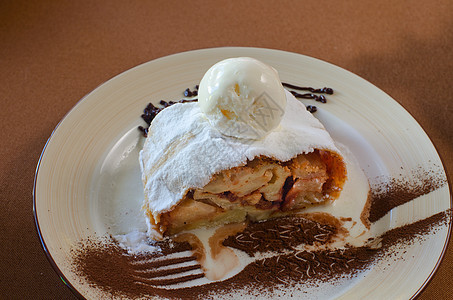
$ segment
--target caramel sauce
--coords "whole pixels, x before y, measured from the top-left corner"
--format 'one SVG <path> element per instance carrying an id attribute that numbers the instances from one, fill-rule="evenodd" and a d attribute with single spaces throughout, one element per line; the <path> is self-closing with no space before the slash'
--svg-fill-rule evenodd
<path id="1" fill-rule="evenodd" d="M 182 233 L 172 238 L 176 242 L 185 242 L 189 243 L 192 248 L 193 254 L 197 259 L 197 260 L 202 266 L 205 264 L 206 260 L 206 253 L 205 248 L 203 244 L 197 236 L 191 233 Z"/>
<path id="2" fill-rule="evenodd" d="M 329 213 L 323 212 L 314 212 L 310 213 L 302 214 L 300 215 L 307 219 L 322 224 L 331 226 L 337 229 L 337 234 L 345 235 L 349 234 L 349 231 L 345 228 L 343 227 L 344 223 L 343 221 L 337 218 Z"/>
<path id="3" fill-rule="evenodd" d="M 227 251 L 231 251 L 231 249 L 225 247 L 222 243 L 225 239 L 242 231 L 246 228 L 246 222 L 241 222 L 243 223 L 238 223 L 226 225 L 223 226 L 216 231 L 213 236 L 209 238 L 209 245 L 211 249 L 211 255 L 214 260 L 223 252 Z"/>
<path id="4" fill-rule="evenodd" d="M 208 279 L 215 281 L 219 280 L 223 278 L 231 271 L 240 265 L 238 258 L 232 249 L 226 247 L 222 244 L 225 239 L 240 232 L 246 228 L 245 222 L 233 224 L 225 225 L 216 230 L 213 236 L 209 237 L 209 247 L 210 245 L 212 264 L 216 267 L 209 269 L 211 270 L 206 270 L 205 275 Z"/>
<path id="5" fill-rule="evenodd" d="M 200 239 L 194 233 L 184 233 L 177 235 L 172 239 L 176 242 L 188 242 L 192 248 L 193 254 L 197 259 L 200 264 L 206 278 L 210 280 L 215 281 L 222 279 L 227 274 L 235 268 L 239 266 L 239 260 L 233 250 L 223 245 L 222 243 L 225 239 L 242 231 L 246 228 L 246 222 L 241 223 L 237 223 L 225 225 L 216 230 L 214 234 L 208 239 L 208 245 L 211 253 L 207 256 L 207 248 Z"/>
<path id="6" fill-rule="evenodd" d="M 367 229 L 370 229 L 371 223 L 369 219 L 370 215 L 370 212 L 372 201 L 371 193 L 369 191 L 368 195 L 367 200 L 361 213 L 360 218 L 360 219 Z"/>

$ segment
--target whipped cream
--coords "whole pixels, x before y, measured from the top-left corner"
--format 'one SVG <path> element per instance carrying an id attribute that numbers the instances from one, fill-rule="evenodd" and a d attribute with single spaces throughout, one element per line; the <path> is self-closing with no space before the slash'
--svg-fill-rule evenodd
<path id="1" fill-rule="evenodd" d="M 216 127 L 212 126 L 201 109 L 199 103 L 179 103 L 166 108 L 155 117 L 149 129 L 148 136 L 139 157 L 145 196 L 144 207 L 151 211 L 155 220 L 159 220 L 161 214 L 171 209 L 180 202 L 189 189 L 202 188 L 210 181 L 213 175 L 224 170 L 243 165 L 259 156 L 264 156 L 276 159 L 280 161 L 287 161 L 303 153 L 309 153 L 317 149 L 322 149 L 340 153 L 331 137 L 320 122 L 306 110 L 305 106 L 290 93 L 286 91 L 286 109 L 279 126 L 259 140 L 241 139 L 224 135 Z"/>
<path id="2" fill-rule="evenodd" d="M 222 134 L 238 138 L 255 139 L 260 139 L 279 125 L 286 107 L 286 96 L 277 71 L 272 67 L 252 58 L 245 57 L 227 59 L 219 62 L 214 65 L 206 72 L 199 85 L 198 101 L 201 111 L 205 114 L 211 125 L 217 128 Z"/>

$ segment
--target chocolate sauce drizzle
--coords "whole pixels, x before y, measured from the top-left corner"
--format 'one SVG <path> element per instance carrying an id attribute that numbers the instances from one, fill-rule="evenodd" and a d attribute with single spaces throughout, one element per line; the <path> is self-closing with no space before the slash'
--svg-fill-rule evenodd
<path id="1" fill-rule="evenodd" d="M 322 103 L 326 103 L 327 101 L 327 100 L 324 95 L 317 95 L 310 93 L 301 94 L 294 91 L 290 91 L 296 98 L 303 99 L 314 99 L 314 100 Z"/>
<path id="2" fill-rule="evenodd" d="M 292 89 L 303 91 L 308 91 L 312 93 L 318 93 L 332 95 L 334 92 L 332 88 L 325 87 L 320 89 L 316 89 L 311 87 L 303 87 L 287 83 L 282 82 L 282 85 L 285 87 Z"/>
<path id="3" fill-rule="evenodd" d="M 287 83 L 282 83 L 283 86 L 292 89 L 302 91 L 308 91 L 311 93 L 304 93 L 302 94 L 295 91 L 290 91 L 296 98 L 303 99 L 314 99 L 314 100 L 322 103 L 326 103 L 327 101 L 326 97 L 323 95 L 315 95 L 318 94 L 323 94 L 332 95 L 334 92 L 332 88 L 325 87 L 323 88 L 317 89 L 310 87 L 304 87 L 291 84 Z M 310 105 L 306 107 L 309 112 L 315 112 L 317 108 L 313 106 Z M 313 107 L 315 108 L 315 110 L 313 111 Z"/>
<path id="4" fill-rule="evenodd" d="M 138 126 L 138 128 L 142 133 L 144 137 L 147 137 L 149 127 L 151 123 L 155 116 L 165 108 L 177 103 L 194 102 L 199 100 L 193 97 L 198 96 L 199 85 L 196 85 L 192 90 L 188 88 L 184 90 L 183 95 L 185 97 L 192 97 L 192 99 L 182 99 L 178 101 L 169 101 L 159 100 L 159 106 L 155 106 L 154 104 L 150 103 L 145 108 L 141 118 L 146 122 L 147 126 Z M 325 103 L 328 101 L 324 95 L 315 95 L 318 94 L 324 94 L 331 95 L 334 93 L 333 89 L 327 87 L 321 88 L 304 87 L 291 84 L 287 83 L 281 83 L 284 87 L 296 90 L 303 91 L 307 91 L 311 92 L 302 94 L 295 91 L 290 91 L 296 98 L 301 99 L 312 99 L 321 103 Z M 314 113 L 317 111 L 317 107 L 313 105 L 307 105 L 306 108 L 310 113 Z"/>

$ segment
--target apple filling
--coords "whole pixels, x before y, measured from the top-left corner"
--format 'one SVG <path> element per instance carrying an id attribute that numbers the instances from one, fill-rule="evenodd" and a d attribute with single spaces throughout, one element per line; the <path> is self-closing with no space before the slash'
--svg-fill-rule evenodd
<path id="1" fill-rule="evenodd" d="M 302 154 L 287 162 L 278 162 L 269 158 L 261 157 L 256 158 L 244 165 L 223 171 L 213 176 L 210 182 L 201 189 L 193 189 L 189 190 L 182 201 L 171 210 L 162 214 L 159 221 L 155 221 L 151 213 L 146 211 L 150 221 L 156 225 L 164 235 L 172 235 L 185 230 L 231 223 L 241 222 L 245 220 L 256 221 L 297 213 L 305 208 L 335 200 L 338 196 L 346 179 L 346 168 L 340 156 L 328 151 L 317 150 L 308 154 Z"/>

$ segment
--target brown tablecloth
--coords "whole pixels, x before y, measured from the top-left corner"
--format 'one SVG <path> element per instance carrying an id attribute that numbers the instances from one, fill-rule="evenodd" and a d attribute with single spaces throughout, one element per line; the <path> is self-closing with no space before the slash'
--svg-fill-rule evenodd
<path id="1" fill-rule="evenodd" d="M 0 224 L 2 231 L 0 247 L 0 298 L 28 299 L 61 299 L 74 297 L 49 264 L 40 244 L 34 223 L 32 208 L 32 193 L 35 168 L 42 150 L 53 129 L 66 113 L 85 95 L 102 83 L 127 69 L 156 58 L 188 50 L 224 46 L 248 46 L 286 50 L 311 56 L 330 62 L 362 76 L 389 94 L 412 114 L 425 130 L 436 146 L 449 173 L 453 172 L 452 82 L 453 76 L 453 0 L 429 1 L 365 1 L 359 0 L 335 1 L 136 1 L 0 1 L 0 142 Z M 420 299 L 453 299 L 453 249 L 451 240 L 449 250 L 433 279 L 421 294 Z"/>

